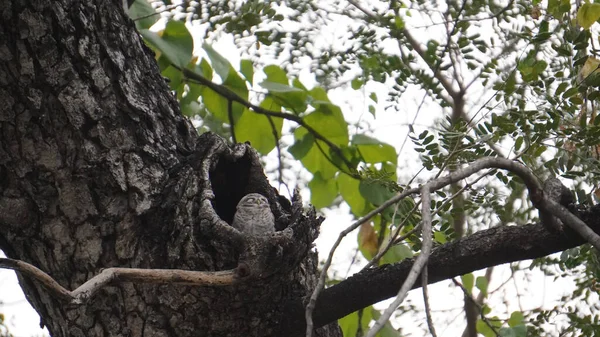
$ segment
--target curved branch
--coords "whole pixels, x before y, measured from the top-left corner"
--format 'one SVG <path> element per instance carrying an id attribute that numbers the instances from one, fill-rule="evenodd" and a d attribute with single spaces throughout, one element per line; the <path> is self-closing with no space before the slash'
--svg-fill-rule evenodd
<path id="1" fill-rule="evenodd" d="M 549 231 L 545 223 L 512 226 L 500 226 L 481 231 L 453 242 L 441 246 L 433 250 L 428 262 L 428 285 L 485 268 L 507 263 L 542 257 L 584 244 L 584 240 L 575 233 L 568 230 L 566 234 Z M 415 261 L 415 257 L 392 265 L 387 264 L 358 273 L 341 282 L 322 291 L 317 300 L 312 317 L 315 327 L 321 327 L 360 309 L 395 296 Z M 300 298 L 293 302 L 287 303 L 285 316 L 290 320 L 283 322 L 283 332 L 290 336 L 303 336 L 305 329 L 305 311 Z M 578 214 L 586 225 L 596 232 L 600 232 L 600 206 L 595 206 Z M 418 288 L 422 284 L 415 284 L 413 288 Z"/>
<path id="2" fill-rule="evenodd" d="M 510 171 L 516 174 L 523 180 L 529 191 L 532 200 L 535 206 L 543 199 L 543 194 L 542 187 L 537 179 L 527 167 L 517 162 L 502 158 L 488 158 L 490 157 L 477 160 L 466 167 L 454 171 L 446 176 L 432 180 L 427 184 L 430 191 L 434 191 L 465 178 L 486 168 L 502 168 Z M 370 212 L 340 233 L 330 252 L 321 272 L 318 283 L 314 290 L 306 307 L 305 317 L 306 319 L 306 336 L 309 337 L 312 333 L 312 312 L 315 308 L 318 296 L 324 286 L 327 273 L 333 259 L 334 253 L 344 237 L 374 216 L 393 204 L 403 199 L 408 196 L 419 192 L 419 188 L 412 188 L 399 193 L 385 202 L 374 210 Z"/>

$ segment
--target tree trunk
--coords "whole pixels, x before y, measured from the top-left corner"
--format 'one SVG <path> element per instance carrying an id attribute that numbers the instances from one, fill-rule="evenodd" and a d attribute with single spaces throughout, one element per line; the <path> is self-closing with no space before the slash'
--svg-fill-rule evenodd
<path id="1" fill-rule="evenodd" d="M 104 288 L 87 303 L 78 306 L 62 303 L 34 281 L 24 278 L 19 279 L 28 298 L 53 336 L 281 336 L 290 333 L 281 322 L 284 303 L 304 298 L 315 286 L 317 256 L 309 251 L 322 220 L 312 211 L 304 213 L 299 200 L 292 204 L 279 196 L 266 179 L 256 153 L 244 143 L 231 148 L 215 134 L 198 137 L 193 127 L 180 113 L 177 102 L 160 75 L 151 51 L 143 44 L 132 23 L 125 15 L 120 1 L 14 1 L 0 3 L 0 248 L 10 257 L 31 263 L 47 273 L 67 289 L 74 289 L 107 267 L 128 267 L 217 271 L 235 268 L 243 252 L 229 226 L 222 226 L 220 220 L 231 223 L 237 202 L 247 193 L 258 192 L 268 197 L 278 232 L 289 227 L 293 232 L 293 244 L 289 246 L 270 245 L 264 256 L 265 274 L 229 287 L 197 287 L 124 283 Z M 319 329 L 319 336 L 341 336 L 336 324 Z"/>

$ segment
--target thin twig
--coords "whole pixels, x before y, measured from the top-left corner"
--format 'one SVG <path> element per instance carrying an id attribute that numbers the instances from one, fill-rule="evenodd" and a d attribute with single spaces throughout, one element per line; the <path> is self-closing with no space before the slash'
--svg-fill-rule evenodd
<path id="1" fill-rule="evenodd" d="M 425 265 L 422 272 L 421 276 L 422 282 L 422 289 L 426 318 L 427 324 L 430 332 L 433 337 L 437 337 L 436 331 L 434 325 L 431 313 L 431 310 L 429 302 L 428 289 L 428 269 L 427 265 Z"/>
<path id="2" fill-rule="evenodd" d="M 273 135 L 277 152 L 278 162 L 279 162 L 278 169 L 278 178 L 279 186 L 280 190 L 282 185 L 284 184 L 283 179 L 283 165 L 281 153 L 281 150 L 279 142 L 279 136 L 273 120 L 271 116 L 266 116 L 269 122 Z"/>
<path id="3" fill-rule="evenodd" d="M 496 336 L 499 336 L 499 334 L 495 327 L 493 326 L 489 320 L 485 317 L 482 306 L 471 296 L 466 288 L 459 282 L 453 278 L 452 279 L 453 283 L 460 288 L 463 292 L 465 298 L 467 299 L 475 305 L 478 310 L 479 313 L 482 321 L 492 330 Z"/>

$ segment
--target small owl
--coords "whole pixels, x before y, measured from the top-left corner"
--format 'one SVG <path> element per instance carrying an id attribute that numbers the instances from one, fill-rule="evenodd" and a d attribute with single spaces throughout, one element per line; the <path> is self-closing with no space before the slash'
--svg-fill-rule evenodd
<path id="1" fill-rule="evenodd" d="M 275 231 L 274 222 L 274 216 L 271 211 L 268 200 L 263 195 L 256 193 L 250 193 L 243 197 L 238 204 L 236 210 L 232 224 L 233 227 L 246 234 L 258 236 Z"/>

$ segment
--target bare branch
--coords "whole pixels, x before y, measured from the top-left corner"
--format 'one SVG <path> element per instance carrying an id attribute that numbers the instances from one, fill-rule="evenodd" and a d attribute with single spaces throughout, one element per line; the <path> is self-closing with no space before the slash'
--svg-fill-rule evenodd
<path id="1" fill-rule="evenodd" d="M 68 300 L 72 299 L 71 292 L 64 288 L 50 276 L 38 268 L 32 265 L 22 261 L 6 258 L 0 258 L 0 268 L 11 269 L 19 272 L 25 276 L 35 279 L 48 289 L 54 297 L 64 300 Z"/>
<path id="2" fill-rule="evenodd" d="M 436 332 L 431 313 L 427 284 L 428 284 L 428 268 L 426 265 L 423 270 L 421 275 L 422 283 L 422 290 L 424 303 L 424 307 L 426 315 L 427 324 L 432 337 L 437 337 Z"/>
<path id="3" fill-rule="evenodd" d="M 6 258 L 0 258 L 0 268 L 12 269 L 24 275 L 37 281 L 45 287 L 54 297 L 72 304 L 83 304 L 102 288 L 112 283 L 132 282 L 136 283 L 159 284 L 170 284 L 204 286 L 226 286 L 235 284 L 241 280 L 238 276 L 235 269 L 231 270 L 212 272 L 169 269 L 106 268 L 99 274 L 95 276 L 73 291 L 69 291 L 63 287 L 50 276 L 36 267 L 23 261 Z"/>

